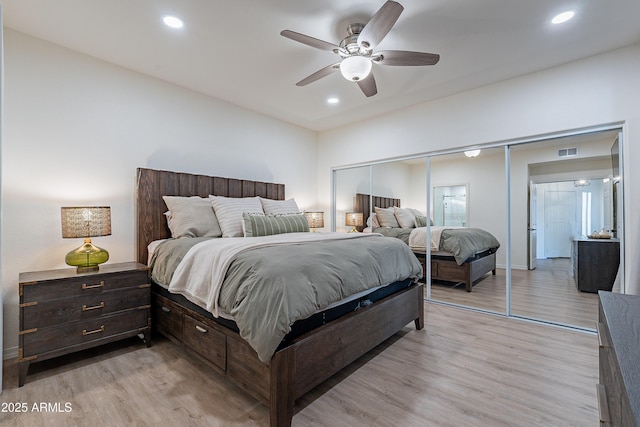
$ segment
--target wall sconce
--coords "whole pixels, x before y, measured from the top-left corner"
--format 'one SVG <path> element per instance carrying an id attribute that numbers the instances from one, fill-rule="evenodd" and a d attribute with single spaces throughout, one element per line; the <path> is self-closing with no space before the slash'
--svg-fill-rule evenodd
<path id="1" fill-rule="evenodd" d="M 324 216 L 323 212 L 315 211 L 305 211 L 305 215 L 309 224 L 310 229 L 314 232 L 316 231 L 316 228 L 324 228 Z"/>
<path id="2" fill-rule="evenodd" d="M 352 226 L 352 229 L 348 231 L 351 233 L 357 232 L 359 231 L 355 228 L 363 225 L 363 215 L 362 213 L 354 212 L 347 212 L 345 215 L 345 225 L 350 226 Z"/>
<path id="3" fill-rule="evenodd" d="M 108 252 L 104 249 L 94 246 L 91 242 L 91 237 L 95 237 L 111 235 L 111 222 L 110 207 L 61 207 L 62 238 L 84 238 L 84 244 L 78 248 L 69 252 L 65 257 L 65 261 L 68 265 L 77 267 L 77 273 L 89 271 L 98 270 L 100 264 L 106 262 L 109 258 Z"/>

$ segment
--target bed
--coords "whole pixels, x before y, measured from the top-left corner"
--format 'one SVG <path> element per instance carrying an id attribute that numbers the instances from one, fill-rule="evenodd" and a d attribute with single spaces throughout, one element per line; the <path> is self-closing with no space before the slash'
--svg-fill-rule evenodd
<path id="1" fill-rule="evenodd" d="M 500 244 L 495 239 L 495 243 L 485 249 L 467 255 L 462 259 L 452 252 L 440 250 L 430 250 L 431 279 L 440 281 L 464 284 L 466 292 L 471 292 L 474 283 L 488 273 L 496 274 L 496 252 Z M 424 277 L 426 277 L 426 244 L 427 238 L 425 233 L 423 237 L 417 236 L 417 232 L 424 232 L 425 227 L 412 229 L 404 228 L 394 228 L 386 230 L 377 229 L 373 231 L 384 232 L 386 235 L 399 238 L 409 245 L 422 264 Z M 370 214 L 377 207 L 383 209 L 401 206 L 400 199 L 378 196 L 372 196 L 362 193 L 357 193 L 355 199 L 355 211 L 363 213 L 365 226 L 360 228 L 360 232 L 368 224 Z M 447 233 L 450 228 L 438 227 L 436 231 Z M 416 245 L 417 241 L 426 242 L 422 245 Z M 434 238 L 433 233 L 430 240 Z"/>
<path id="2" fill-rule="evenodd" d="M 172 293 L 152 282 L 152 325 L 155 331 L 182 345 L 188 351 L 202 358 L 216 371 L 222 374 L 244 391 L 263 402 L 270 409 L 270 426 L 289 426 L 292 420 L 295 400 L 399 331 L 412 321 L 418 331 L 424 327 L 423 285 L 410 278 L 394 284 L 392 292 L 350 301 L 347 309 L 339 305 L 329 312 L 322 311 L 309 318 L 311 326 L 303 325 L 280 344 L 268 362 L 264 363 L 248 342 L 240 336 L 237 325 L 223 318 L 214 318 L 210 312 L 181 295 Z M 275 200 L 284 200 L 284 185 L 280 184 L 216 177 L 142 168 L 137 169 L 136 200 L 137 260 L 147 265 L 149 243 L 171 237 L 164 214 L 167 209 L 162 197 L 166 195 L 206 197 L 210 195 L 238 198 L 258 196 Z M 294 331 L 300 322 L 293 324 Z"/>

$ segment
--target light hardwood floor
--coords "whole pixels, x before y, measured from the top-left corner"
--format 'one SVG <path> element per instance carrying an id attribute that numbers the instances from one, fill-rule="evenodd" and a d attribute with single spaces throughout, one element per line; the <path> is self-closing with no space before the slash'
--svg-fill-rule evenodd
<path id="1" fill-rule="evenodd" d="M 425 329 L 417 332 L 411 325 L 300 399 L 296 405 L 293 426 L 598 426 L 595 385 L 598 379 L 598 346 L 596 335 L 425 302 Z M 33 365 L 24 387 L 17 388 L 17 365 L 15 360 L 4 361 L 4 390 L 0 397 L 2 405 L 24 402 L 28 407 L 26 414 L 0 412 L 0 426 L 223 426 L 268 425 L 268 409 L 245 394 L 194 357 L 183 357 L 179 347 L 165 339 L 157 339 L 150 349 L 138 341 L 129 346 L 115 345 Z M 32 411 L 33 403 L 69 404 L 72 411 L 65 413 L 43 413 Z"/>
<path id="2" fill-rule="evenodd" d="M 512 270 L 511 288 L 511 311 L 513 315 L 594 330 L 598 315 L 598 294 L 581 292 L 577 289 L 571 271 L 570 260 L 565 258 L 538 260 L 538 267 L 534 270 Z M 487 274 L 476 282 L 471 293 L 466 292 L 463 285 L 456 286 L 446 283 L 432 285 L 431 296 L 433 300 L 451 303 L 506 314 L 506 275 L 504 269 L 497 269 L 496 275 Z"/>

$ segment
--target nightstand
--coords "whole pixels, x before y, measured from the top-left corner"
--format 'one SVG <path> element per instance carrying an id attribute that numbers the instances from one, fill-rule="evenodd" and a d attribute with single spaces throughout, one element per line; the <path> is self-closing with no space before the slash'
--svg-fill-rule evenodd
<path id="1" fill-rule="evenodd" d="M 44 360 L 141 334 L 146 343 L 150 347 L 150 287 L 148 267 L 141 263 L 124 263 L 104 264 L 96 271 L 77 273 L 75 268 L 19 273 L 19 308 L 20 322 L 18 364 L 19 370 L 19 387 L 24 384 L 30 363 Z"/>

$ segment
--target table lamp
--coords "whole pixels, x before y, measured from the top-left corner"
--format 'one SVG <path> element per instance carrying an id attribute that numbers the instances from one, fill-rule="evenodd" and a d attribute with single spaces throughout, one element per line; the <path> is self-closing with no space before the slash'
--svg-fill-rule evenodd
<path id="1" fill-rule="evenodd" d="M 108 252 L 104 249 L 94 246 L 91 241 L 91 237 L 106 236 L 111 234 L 111 222 L 110 207 L 61 207 L 62 238 L 84 238 L 84 244 L 78 248 L 69 252 L 65 258 L 66 264 L 77 267 L 77 272 L 83 272 L 97 270 L 99 269 L 99 264 L 106 262 L 109 258 Z"/>
<path id="2" fill-rule="evenodd" d="M 305 211 L 305 215 L 309 224 L 310 229 L 314 232 L 316 231 L 316 228 L 324 228 L 324 216 L 323 212 L 313 211 Z"/>
<path id="3" fill-rule="evenodd" d="M 363 225 L 363 214 L 358 212 L 347 212 L 345 216 L 345 225 L 350 226 L 352 226 L 352 229 L 348 231 L 351 233 L 357 232 L 359 231 L 355 228 Z"/>

